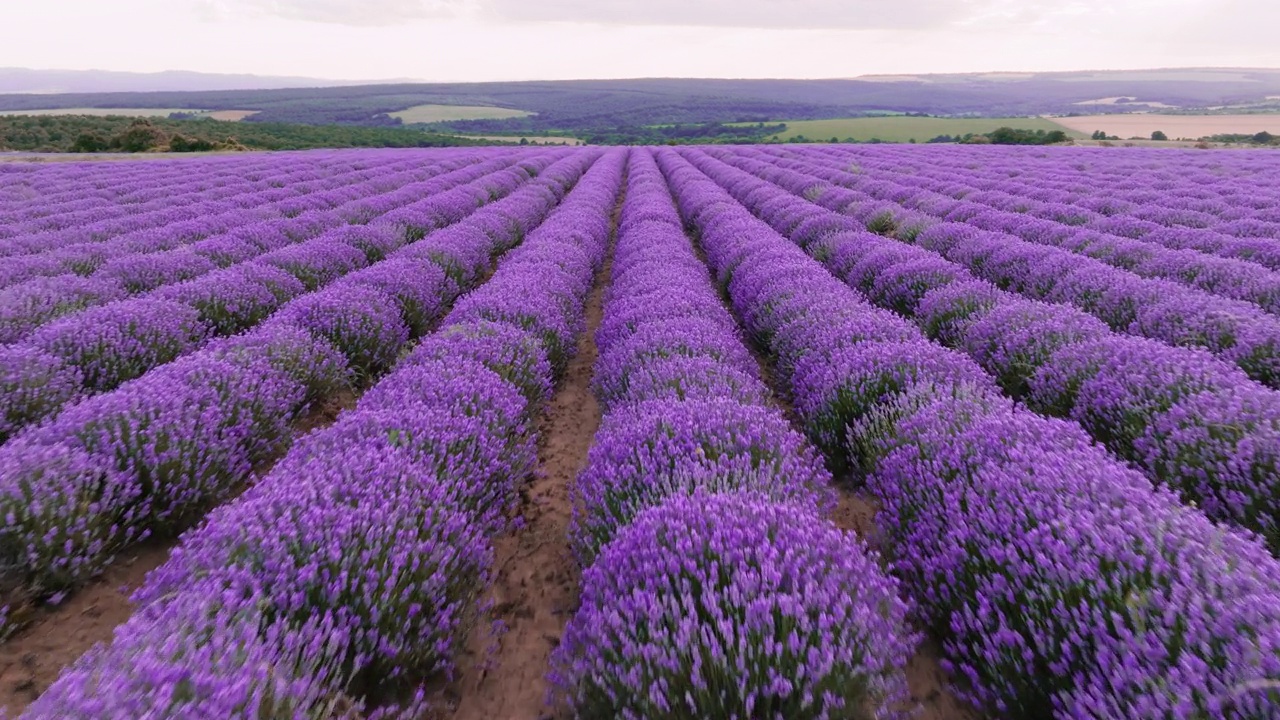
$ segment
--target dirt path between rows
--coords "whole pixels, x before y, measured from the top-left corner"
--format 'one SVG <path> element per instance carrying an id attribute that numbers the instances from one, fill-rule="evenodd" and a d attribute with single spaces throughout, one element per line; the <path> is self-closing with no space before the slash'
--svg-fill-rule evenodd
<path id="1" fill-rule="evenodd" d="M 109 642 L 116 627 L 125 622 L 136 608 L 128 599 L 142 583 L 149 572 L 165 562 L 178 539 L 147 540 L 138 545 L 124 549 L 102 575 L 74 593 L 61 604 L 37 609 L 31 624 L 0 644 L 0 709 L 14 716 L 20 713 L 53 683 L 64 668 L 98 643 Z M 294 422 L 294 438 L 333 423 L 339 413 L 354 406 L 357 397 L 350 391 L 342 391 L 312 408 Z M 260 477 L 270 469 L 278 457 L 255 468 L 255 474 Z"/>
<path id="2" fill-rule="evenodd" d="M 912 720 L 979 720 L 982 716 L 952 693 L 949 687 L 949 677 L 940 664 L 941 650 L 935 642 L 927 638 L 916 650 L 906 669 L 911 704 L 919 709 Z M 850 473 L 837 478 L 835 485 L 838 495 L 838 503 L 829 519 L 843 531 L 857 535 L 868 547 L 880 551 L 880 544 L 875 519 L 878 505 L 874 498 L 858 490 L 862 485 L 862 476 Z M 756 360 L 760 378 L 772 392 L 768 399 L 770 405 L 783 413 L 795 429 L 803 434 L 803 422 L 794 407 L 786 390 L 786 383 L 779 378 L 765 348 L 744 337 L 744 342 Z M 695 254 L 703 264 L 708 264 L 705 251 L 696 239 L 690 238 Z M 722 289 L 720 298 L 730 309 L 733 304 Z"/>
<path id="3" fill-rule="evenodd" d="M 495 540 L 496 569 L 494 618 L 501 621 L 507 630 L 495 639 L 481 627 L 472 633 L 460 677 L 449 690 L 456 698 L 454 720 L 534 720 L 555 717 L 547 702 L 549 660 L 580 600 L 580 569 L 571 554 L 567 533 L 572 510 L 570 487 L 584 464 L 602 415 L 589 386 L 598 351 L 593 337 L 602 317 L 603 295 L 611 270 L 612 248 L 586 305 L 586 331 L 579 337 L 577 350 L 539 423 L 539 466 L 523 497 L 522 527 Z"/>
<path id="4" fill-rule="evenodd" d="M 128 598 L 142 583 L 147 573 L 165 562 L 174 543 L 155 541 L 133 547 L 120 554 L 106 572 L 59 605 L 38 610 L 38 616 L 32 623 L 0 646 L 0 706 L 14 716 L 24 710 L 57 678 L 61 670 L 97 643 L 109 641 L 115 628 L 129 617 L 134 609 Z"/>
<path id="5" fill-rule="evenodd" d="M 925 638 L 907 664 L 906 672 L 910 701 L 918 710 L 912 720 L 977 720 L 984 717 L 967 703 L 957 698 L 950 688 L 950 678 L 941 666 L 941 649 L 933 639 Z M 875 520 L 878 504 L 873 497 L 854 489 L 858 481 L 851 477 L 837 480 L 838 504 L 831 517 L 832 521 L 843 530 L 857 534 L 870 548 L 879 549 Z"/>

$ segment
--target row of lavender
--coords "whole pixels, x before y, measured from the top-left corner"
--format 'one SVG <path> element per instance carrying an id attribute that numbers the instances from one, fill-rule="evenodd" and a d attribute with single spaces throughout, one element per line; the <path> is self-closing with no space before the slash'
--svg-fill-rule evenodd
<path id="1" fill-rule="evenodd" d="M 700 233 L 709 263 L 727 289 L 735 314 L 769 352 L 812 436 L 834 455 L 845 455 L 867 469 L 866 486 L 880 504 L 877 520 L 886 554 L 921 623 L 943 642 L 944 656 L 965 695 L 1002 716 L 1095 718 L 1272 717 L 1280 697 L 1280 565 L 1257 541 L 1213 524 L 1096 446 L 1075 424 L 1037 416 L 1000 395 L 993 380 L 968 357 L 931 343 L 912 325 L 892 313 L 873 308 L 793 243 L 763 223 L 675 151 L 662 150 L 658 161 L 677 195 L 682 214 Z M 792 205 L 791 195 L 764 182 L 751 192 L 765 213 Z"/>
<path id="2" fill-rule="evenodd" d="M 0 418 L 0 440 L 49 415 L 80 395 L 107 390 L 191 351 L 213 337 L 230 335 L 256 325 L 281 305 L 380 259 L 414 237 L 455 221 L 477 205 L 506 194 L 554 156 L 512 169 L 512 160 L 498 159 L 464 166 L 422 182 L 409 183 L 393 193 L 371 196 L 358 201 L 369 224 L 346 224 L 339 213 L 306 214 L 263 227 L 257 223 L 237 238 L 245 250 L 234 255 L 237 262 L 221 270 L 212 270 L 210 261 L 195 254 L 201 263 L 154 263 L 155 255 L 133 255 L 135 267 L 149 275 L 160 286 L 143 297 L 115 300 L 113 296 L 124 291 L 116 279 L 61 277 L 38 280 L 0 292 L 0 312 L 10 333 L 29 332 L 20 342 L 0 347 L 0 398 L 6 408 Z"/>
<path id="3" fill-rule="evenodd" d="M 42 251 L 59 239 L 55 232 L 66 232 L 67 242 L 79 242 L 117 234 L 133 228 L 140 221 L 150 226 L 151 215 L 191 202 L 193 198 L 216 201 L 238 194 L 255 183 L 265 192 L 273 185 L 261 182 L 263 168 L 280 177 L 285 173 L 307 182 L 322 176 L 315 172 L 341 171 L 341 161 L 320 158 L 307 175 L 299 175 L 305 166 L 280 158 L 259 157 L 232 165 L 200 163 L 195 168 L 166 164 L 149 169 L 131 164 L 92 166 L 76 165 L 16 167 L 10 165 L 0 170 L 0 253 L 6 256 Z M 179 221 L 194 215 L 178 211 L 171 219 Z M 193 177 L 191 169 L 201 170 Z"/>
<path id="4" fill-rule="evenodd" d="M 96 648 L 73 667 L 27 712 L 27 717 L 245 717 L 327 718 L 369 709 L 378 717 L 418 717 L 423 696 L 407 701 L 421 677 L 448 670 L 485 589 L 492 566 L 491 535 L 504 527 L 534 460 L 533 424 L 553 380 L 557 354 L 569 353 L 582 326 L 583 303 L 608 239 L 607 213 L 619 190 L 624 153 L 614 152 L 597 161 L 563 203 L 502 262 L 491 280 L 458 302 L 439 332 L 429 336 L 333 427 L 310 435 L 295 447 L 260 484 L 191 533 L 137 594 L 143 608 L 119 630 L 110 648 Z M 594 162 L 597 153 L 582 153 L 563 163 Z M 470 263 L 464 246 L 459 265 Z"/>
<path id="5" fill-rule="evenodd" d="M 255 156 L 251 158 L 212 158 L 145 165 L 127 163 L 33 166 L 7 165 L 0 169 L 0 198 L 11 194 L 17 202 L 0 202 L 0 252 L 5 256 L 48 250 L 67 245 L 106 240 L 129 232 L 157 228 L 168 222 L 181 223 L 194 219 L 232 197 L 236 205 L 251 207 L 264 200 L 277 201 L 295 197 L 296 205 L 283 207 L 295 212 L 308 206 L 305 195 L 337 187 L 341 175 L 373 177 L 386 174 L 386 167 L 421 165 L 425 157 L 413 151 L 389 151 L 377 157 L 366 152 Z M 431 159 L 442 162 L 465 157 L 495 157 L 499 152 L 469 151 L 442 151 Z M 250 190 L 256 190 L 262 197 L 246 194 Z M 16 172 L 25 168 L 30 171 L 15 177 Z"/>
<path id="6" fill-rule="evenodd" d="M 141 258 L 185 258 L 190 265 L 201 259 L 221 267 L 235 261 L 237 239 L 268 235 L 272 229 L 292 230 L 306 221 L 331 227 L 343 222 L 366 222 L 367 207 L 374 196 L 400 190 L 400 195 L 410 195 L 403 188 L 449 171 L 480 162 L 481 158 L 461 156 L 436 162 L 399 161 L 372 170 L 327 173 L 322 181 L 302 181 L 276 189 L 275 182 L 291 182 L 293 173 L 273 177 L 272 183 L 258 183 L 232 198 L 214 201 L 195 192 L 194 197 L 177 199 L 170 211 L 186 216 L 179 220 L 158 219 L 155 226 L 112 234 L 82 242 L 73 242 L 69 231 L 61 230 L 48 233 L 49 250 L 7 257 L 1 281 L 9 288 L 37 279 L 79 275 L 104 281 L 117 280 L 125 291 L 137 293 L 152 288 L 148 276 L 133 269 Z"/>
<path id="7" fill-rule="evenodd" d="M 460 290 L 474 286 L 489 266 L 493 254 L 519 242 L 593 160 L 592 154 L 571 154 L 554 163 L 552 154 L 532 162 L 545 170 L 530 183 L 524 170 L 500 171 L 489 186 L 516 191 L 478 211 L 474 202 L 446 203 L 463 222 L 433 233 L 319 291 L 286 302 L 258 329 L 220 341 L 108 392 L 79 402 L 0 447 L 0 515 L 7 519 L 0 531 L 6 606 L 23 607 L 48 597 L 55 601 L 101 569 L 121 545 L 155 532 L 175 532 L 250 479 L 254 465 L 273 454 L 286 436 L 290 421 L 307 404 L 350 382 L 368 384 L 391 365 L 410 336 L 426 330 Z M 9 631 L 20 617 L 0 624 Z M 434 199 L 450 200 L 448 192 Z"/>
<path id="8" fill-rule="evenodd" d="M 282 267 L 290 261 L 286 247 L 348 225 L 374 224 L 380 216 L 413 213 L 412 205 L 440 189 L 446 172 L 456 182 L 477 179 L 493 168 L 516 164 L 519 158 L 447 155 L 426 163 L 427 157 L 405 158 L 369 169 L 337 175 L 276 189 L 275 184 L 291 181 L 290 174 L 272 175 L 270 191 L 247 190 L 245 202 L 219 208 L 198 200 L 179 203 L 173 210 L 194 213 L 194 218 L 90 242 L 65 243 L 64 230 L 51 234 L 59 243 L 54 251 L 8 259 L 1 274 L 11 285 L 0 291 L 0 342 L 20 341 L 41 325 L 66 314 L 197 277 L 216 275 L 215 270 L 260 257 Z"/>
<path id="9" fill-rule="evenodd" d="M 1099 214 L 1065 202 L 1071 194 L 1042 187 L 1039 174 L 1018 172 L 1016 181 L 1002 172 L 1003 182 L 984 183 L 968 168 L 902 168 L 880 161 L 872 166 L 861 165 L 861 181 L 874 171 L 874 181 L 850 184 L 884 200 L 892 199 L 911 209 L 924 210 L 938 217 L 991 231 L 1012 234 L 1030 242 L 1061 248 L 1146 277 L 1160 278 L 1202 289 L 1213 294 L 1255 303 L 1272 314 L 1280 313 L 1280 250 L 1280 223 L 1232 221 L 1229 228 L 1249 235 L 1229 243 L 1237 248 L 1227 255 L 1245 255 L 1248 259 L 1217 256 L 1209 251 L 1223 249 L 1222 240 L 1213 241 L 1216 214 L 1169 207 L 1167 197 L 1158 200 L 1143 194 L 1139 203 L 1109 195 L 1085 198 L 1082 202 L 1107 212 Z M 1225 216 L 1236 217 L 1241 209 L 1213 208 Z M 1280 203 L 1280 198 L 1261 199 L 1273 206 Z M 1043 201 L 1027 195 L 1053 197 L 1054 201 Z M 1163 186 L 1170 196 L 1177 190 Z"/>
<path id="10" fill-rule="evenodd" d="M 1127 236 L 1150 232 L 1170 240 L 1197 234 L 1177 230 L 1208 230 L 1200 236 L 1219 239 L 1280 238 L 1280 196 L 1275 185 L 1275 159 L 1268 156 L 1197 155 L 1191 152 L 1142 151 L 1118 154 L 1094 150 L 1074 150 L 1063 153 L 1022 148 L 940 149 L 914 154 L 908 149 L 887 147 L 868 150 L 835 147 L 824 155 L 854 162 L 862 172 L 879 176 L 947 180 L 945 194 L 1076 226 Z"/>
<path id="11" fill-rule="evenodd" d="M 150 253 L 182 247 L 253 222 L 296 216 L 303 213 L 333 208 L 376 192 L 386 192 L 404 184 L 486 159 L 478 154 L 452 153 L 429 163 L 402 156 L 371 168 L 326 167 L 306 168 L 295 158 L 282 158 L 280 170 L 254 182 L 239 177 L 212 188 L 189 168 L 187 175 L 155 179 L 156 186 L 170 191 L 163 198 L 146 203 L 159 208 L 110 220 L 90 220 L 102 209 L 95 208 L 58 213 L 44 221 L 66 226 L 0 240 L 6 261 L 0 283 L 6 286 L 35 277 L 69 273 L 90 274 L 112 259 L 130 253 Z"/>
<path id="12" fill-rule="evenodd" d="M 840 717 L 865 710 L 879 718 L 905 691 L 903 671 L 911 642 L 904 630 L 905 607 L 865 546 L 821 517 L 834 505 L 831 479 L 814 450 L 768 400 L 770 394 L 683 229 L 665 182 L 648 150 L 633 151 L 602 323 L 595 334 L 600 353 L 592 385 L 605 413 L 584 468 L 575 482 L 571 545 L 584 571 L 582 601 L 553 657 L 552 684 L 577 717 L 775 717 L 798 718 Z"/>
<path id="13" fill-rule="evenodd" d="M 1115 334 L 1096 319 L 1076 308 L 1030 300 L 1000 289 L 926 249 L 866 231 L 864 223 L 879 213 L 862 214 L 862 221 L 824 208 L 835 187 L 821 193 L 817 205 L 800 197 L 820 183 L 814 176 L 724 154 L 724 158 L 742 171 L 703 155 L 694 159 L 765 220 L 820 259 L 828 269 L 881 306 L 911 318 L 935 340 L 965 351 L 995 377 L 1006 391 L 1039 412 L 1075 419 L 1098 441 L 1140 467 L 1152 479 L 1171 486 L 1210 515 L 1262 534 L 1273 550 L 1280 548 L 1280 473 L 1280 393 L 1251 381 L 1238 369 L 1201 350 L 1173 347 L 1151 340 Z"/>
<path id="14" fill-rule="evenodd" d="M 1280 319 L 1251 303 L 1217 296 L 1170 281 L 1148 278 L 1066 250 L 1024 240 L 1014 235 L 987 231 L 959 222 L 950 222 L 926 213 L 909 210 L 896 202 L 880 200 L 862 190 L 853 190 L 840 185 L 875 183 L 831 166 L 831 161 L 812 155 L 800 160 L 778 161 L 830 186 L 821 204 L 868 219 L 874 228 L 935 251 L 997 285 L 1033 297 L 1073 305 L 1099 318 L 1118 332 L 1144 336 L 1179 346 L 1203 347 L 1236 364 L 1254 378 L 1273 387 L 1280 386 Z"/>
<path id="15" fill-rule="evenodd" d="M 389 164 L 386 171 L 365 179 L 338 179 L 336 188 L 318 189 L 304 197 L 316 207 L 300 213 L 282 213 L 283 201 L 269 201 L 256 208 L 228 211 L 184 223 L 175 223 L 141 233 L 127 233 L 106 241 L 59 247 L 59 251 L 25 258 L 52 262 L 50 274 L 25 279 L 16 260 L 6 261 L 6 271 L 22 280 L 0 292 L 0 340 L 14 343 L 44 323 L 72 312 L 211 273 L 281 249 L 324 232 L 348 225 L 366 224 L 387 213 L 422 200 L 425 194 L 440 190 L 445 176 L 459 183 L 477 179 L 490 170 L 511 164 L 497 158 L 481 164 L 476 158 L 461 158 L 439 163 L 415 163 L 401 169 Z M 55 256 L 71 255 L 71 260 L 57 260 Z"/>

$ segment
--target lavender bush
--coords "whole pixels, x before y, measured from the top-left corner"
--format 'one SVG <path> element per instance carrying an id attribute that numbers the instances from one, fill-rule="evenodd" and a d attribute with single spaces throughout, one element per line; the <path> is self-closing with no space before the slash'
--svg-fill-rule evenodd
<path id="1" fill-rule="evenodd" d="M 578 717 L 832 718 L 837 717 L 892 717 L 893 704 L 906 694 L 901 669 L 912 647 L 903 629 L 905 606 L 896 596 L 896 583 L 879 573 L 874 555 L 829 523 L 815 520 L 811 512 L 752 493 L 677 496 L 637 516 L 584 574 L 582 603 L 553 656 L 554 681 Z"/>

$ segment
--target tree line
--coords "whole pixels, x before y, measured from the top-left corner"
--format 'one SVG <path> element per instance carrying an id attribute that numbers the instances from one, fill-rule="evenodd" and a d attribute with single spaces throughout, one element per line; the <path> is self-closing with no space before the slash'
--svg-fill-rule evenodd
<path id="1" fill-rule="evenodd" d="M 0 149 L 35 152 L 188 152 L 230 150 L 294 150 L 319 148 L 378 147 L 435 147 L 491 144 L 485 142 L 414 130 L 352 126 L 318 126 L 284 123 L 236 123 L 206 119 L 131 118 L 122 116 L 45 115 L 41 116 L 0 116 Z"/>

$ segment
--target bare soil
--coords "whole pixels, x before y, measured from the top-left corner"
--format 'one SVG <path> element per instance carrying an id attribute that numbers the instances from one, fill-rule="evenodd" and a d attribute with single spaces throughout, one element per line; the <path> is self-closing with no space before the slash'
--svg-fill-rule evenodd
<path id="1" fill-rule="evenodd" d="M 357 394 L 349 388 L 344 388 L 314 404 L 300 417 L 295 421 L 293 434 L 296 439 L 313 431 L 333 424 L 342 412 L 354 408 L 358 399 Z"/>
<path id="2" fill-rule="evenodd" d="M 984 717 L 950 691 L 948 675 L 940 665 L 940 647 L 928 638 L 917 648 L 906 669 L 910 706 L 918 709 L 912 720 L 977 720 Z M 863 478 L 857 470 L 849 470 L 836 479 L 837 505 L 830 518 L 842 531 L 854 533 L 871 549 L 880 551 L 880 540 L 875 518 L 880 505 L 870 494 L 857 490 L 863 486 Z M 767 358 L 767 351 L 755 343 L 747 342 L 756 360 L 761 379 L 774 391 L 769 398 L 770 404 L 782 412 L 798 431 L 802 431 L 803 424 L 772 364 Z M 705 253 L 696 241 L 693 245 L 697 257 L 705 264 Z"/>
<path id="3" fill-rule="evenodd" d="M 110 642 L 114 629 L 128 619 L 135 609 L 129 598 L 142 583 L 149 572 L 164 563 L 177 542 L 177 537 L 149 540 L 124 550 L 104 573 L 57 605 L 48 605 L 33 610 L 30 623 L 0 645 L 0 711 L 19 714 L 56 680 L 62 670 L 95 645 Z M 350 390 L 344 390 L 316 404 L 294 422 L 295 438 L 332 423 L 343 410 L 353 407 L 357 398 Z M 255 467 L 254 477 L 261 477 L 275 464 L 276 456 Z M 247 482 L 236 494 L 249 486 Z"/>
<path id="4" fill-rule="evenodd" d="M 141 544 L 120 555 L 104 574 L 60 604 L 40 609 L 30 625 L 0 645 L 0 706 L 12 713 L 21 712 L 41 694 L 58 676 L 62 669 L 99 642 L 109 641 L 115 628 L 129 617 L 134 608 L 128 597 L 145 579 L 146 574 L 166 560 L 173 543 L 156 541 Z"/>
<path id="5" fill-rule="evenodd" d="M 949 687 L 950 680 L 940 663 L 941 649 L 932 639 L 926 639 L 918 648 L 908 664 L 906 671 L 911 706 L 918 708 L 912 720 L 979 720 L 983 716 L 965 702 L 957 698 Z M 838 504 L 830 519 L 843 530 L 857 534 L 870 548 L 879 549 L 875 517 L 879 505 L 870 495 L 852 490 L 853 483 L 846 479 L 836 484 L 839 491 Z"/>
<path id="6" fill-rule="evenodd" d="M 1148 113 L 1129 113 L 1124 114 L 1066 117 L 1054 117 L 1053 121 L 1078 132 L 1089 133 L 1101 129 L 1109 135 L 1116 135 L 1123 139 L 1133 137 L 1149 138 L 1152 132 L 1160 130 L 1170 138 L 1185 138 L 1192 139 L 1219 134 L 1253 134 L 1264 131 L 1280 133 L 1280 114 L 1202 115 L 1168 115 Z"/>
<path id="7" fill-rule="evenodd" d="M 984 716 L 965 702 L 957 698 L 949 689 L 949 677 L 940 664 L 941 650 L 933 640 L 926 639 L 909 662 L 906 671 L 908 686 L 912 703 L 920 708 L 913 720 L 978 720 Z"/>
<path id="8" fill-rule="evenodd" d="M 539 467 L 523 498 L 523 527 L 496 540 L 495 617 L 505 625 L 506 632 L 495 638 L 482 628 L 473 632 L 461 675 L 448 692 L 455 704 L 452 717 L 461 720 L 532 720 L 554 716 L 547 704 L 547 675 L 550 657 L 579 601 L 580 571 L 568 544 L 568 527 L 572 510 L 570 487 L 584 463 L 602 415 L 589 385 L 598 352 L 593 338 L 602 316 L 603 283 L 598 280 L 586 306 L 587 331 L 579 338 L 578 349 L 539 424 Z M 611 270 L 606 266 L 599 277 L 607 278 Z"/>

